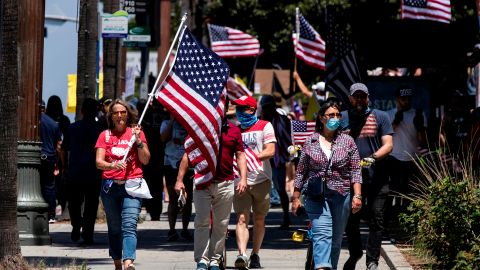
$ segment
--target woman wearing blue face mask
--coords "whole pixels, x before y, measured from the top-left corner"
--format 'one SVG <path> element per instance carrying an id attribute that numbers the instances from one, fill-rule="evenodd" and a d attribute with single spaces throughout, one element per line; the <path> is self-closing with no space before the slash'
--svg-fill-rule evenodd
<path id="1" fill-rule="evenodd" d="M 361 197 L 361 173 L 359 153 L 356 145 L 352 137 L 338 132 L 341 116 L 339 103 L 333 101 L 326 101 L 321 107 L 317 115 L 316 132 L 307 139 L 303 147 L 296 174 L 292 206 L 292 211 L 295 215 L 300 205 L 300 194 L 304 195 L 305 209 L 312 223 L 314 260 L 315 269 L 337 269 L 338 262 L 343 234 L 350 212 L 356 213 L 360 210 L 362 202 Z"/>

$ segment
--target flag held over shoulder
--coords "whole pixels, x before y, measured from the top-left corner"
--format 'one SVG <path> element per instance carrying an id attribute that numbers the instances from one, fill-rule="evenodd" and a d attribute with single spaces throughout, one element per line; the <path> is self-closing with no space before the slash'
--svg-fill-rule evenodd
<path id="1" fill-rule="evenodd" d="M 239 30 L 234 29 L 229 27 L 220 26 L 211 24 L 208 24 L 208 28 L 210 37 L 211 45 L 212 50 L 216 53 L 221 57 L 225 58 L 230 57 L 244 57 L 255 56 L 259 54 L 260 50 L 260 45 L 258 39 Z"/>
<path id="2" fill-rule="evenodd" d="M 197 150 L 205 160 L 206 165 L 201 172 L 196 171 L 196 185 L 205 180 L 207 182 L 212 178 L 200 176 L 210 173 L 213 178 L 219 153 L 222 120 L 225 106 L 225 93 L 224 89 L 229 73 L 229 67 L 220 57 L 204 46 L 185 28 L 180 40 L 174 65 L 160 88 L 156 93 L 156 97 L 185 129 L 192 139 L 195 146 L 188 149 Z M 191 155 L 186 148 L 187 155 Z"/>

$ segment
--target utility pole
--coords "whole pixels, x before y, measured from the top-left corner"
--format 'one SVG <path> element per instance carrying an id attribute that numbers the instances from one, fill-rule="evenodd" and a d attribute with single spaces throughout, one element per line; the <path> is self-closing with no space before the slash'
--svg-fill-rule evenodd
<path id="1" fill-rule="evenodd" d="M 160 45 L 157 52 L 157 69 L 159 73 L 164 60 L 165 61 L 168 61 L 170 56 L 167 56 L 168 51 L 170 46 L 170 40 L 171 32 L 170 34 L 171 14 L 171 0 L 161 0 L 160 5 Z M 166 68 L 163 74 L 157 74 L 161 77 L 160 81 L 163 81 L 168 71 L 168 68 Z"/>
<path id="2" fill-rule="evenodd" d="M 39 134 L 40 104 L 42 95 L 43 65 L 45 5 L 45 0 L 36 1 L 21 0 L 18 3 L 18 18 L 19 22 L 18 37 L 18 64 L 20 77 L 19 82 L 19 92 L 18 117 L 19 129 L 17 178 L 18 184 L 17 211 L 17 218 L 20 242 L 24 244 L 35 245 L 43 245 L 51 243 L 48 224 L 48 205 L 44 200 L 41 194 L 40 183 L 40 162 L 41 144 Z"/>

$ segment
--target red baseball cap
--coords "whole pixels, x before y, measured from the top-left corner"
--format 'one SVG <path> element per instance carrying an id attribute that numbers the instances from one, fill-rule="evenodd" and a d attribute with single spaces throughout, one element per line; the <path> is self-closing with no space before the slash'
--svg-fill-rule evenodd
<path id="1" fill-rule="evenodd" d="M 232 103 L 238 106 L 246 106 L 251 107 L 255 109 L 257 109 L 257 103 L 256 99 L 251 96 L 245 96 L 247 95 L 243 96 L 238 99 L 232 101 Z"/>

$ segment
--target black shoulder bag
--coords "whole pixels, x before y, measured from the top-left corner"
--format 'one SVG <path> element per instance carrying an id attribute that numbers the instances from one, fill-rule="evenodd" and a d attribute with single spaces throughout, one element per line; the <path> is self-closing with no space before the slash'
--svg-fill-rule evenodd
<path id="1" fill-rule="evenodd" d="M 318 176 L 312 177 L 307 180 L 306 187 L 304 188 L 302 193 L 310 200 L 317 201 L 321 201 L 324 197 L 326 188 L 326 183 L 325 176 L 330 168 L 334 152 L 333 147 L 332 145 L 332 151 L 327 167 L 326 167 L 324 172 L 324 176 Z"/>

